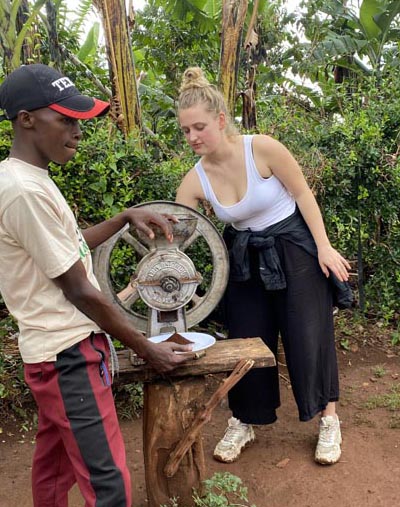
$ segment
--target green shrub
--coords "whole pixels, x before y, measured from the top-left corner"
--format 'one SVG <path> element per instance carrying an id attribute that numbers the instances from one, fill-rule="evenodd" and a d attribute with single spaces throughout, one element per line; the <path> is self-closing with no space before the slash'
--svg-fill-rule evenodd
<path id="1" fill-rule="evenodd" d="M 209 479 L 203 480 L 201 487 L 202 493 L 194 491 L 193 495 L 194 505 L 198 507 L 256 507 L 254 504 L 250 505 L 247 498 L 247 487 L 244 486 L 240 478 L 228 472 L 216 473 Z M 167 505 L 159 506 L 162 507 L 179 507 L 178 499 L 172 498 Z"/>
<path id="2" fill-rule="evenodd" d="M 247 487 L 244 486 L 240 478 L 228 472 L 216 473 L 209 479 L 203 481 L 203 490 L 200 496 L 198 492 L 194 493 L 193 497 L 195 505 L 199 507 L 223 507 L 227 506 L 244 507 L 255 507 L 254 504 L 250 506 L 247 496 Z"/>
<path id="3" fill-rule="evenodd" d="M 358 277 L 350 279 L 353 286 L 359 289 L 365 315 L 391 323 L 398 319 L 400 292 L 400 174 L 399 148 L 400 104 L 398 97 L 400 82 L 399 74 L 394 72 L 378 83 L 371 80 L 350 94 L 337 89 L 338 102 L 342 103 L 341 115 L 305 108 L 303 103 L 289 96 L 271 96 L 261 102 L 263 110 L 259 111 L 260 124 L 259 130 L 272 135 L 282 141 L 292 152 L 303 167 L 307 179 L 316 194 L 332 244 L 358 267 Z"/>
<path id="4" fill-rule="evenodd" d="M 17 328 L 16 324 L 13 318 L 9 315 L 3 316 L 6 312 L 1 312 L 0 329 L 0 424 L 13 424 L 17 418 L 24 428 L 28 428 L 34 421 L 33 415 L 35 408 L 32 396 L 24 381 L 23 365 L 17 347 L 17 342 L 16 338 Z"/>

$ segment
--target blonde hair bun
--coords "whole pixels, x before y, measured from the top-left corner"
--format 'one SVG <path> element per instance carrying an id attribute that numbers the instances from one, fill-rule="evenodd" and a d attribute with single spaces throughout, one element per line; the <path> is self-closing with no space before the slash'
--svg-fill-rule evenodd
<path id="1" fill-rule="evenodd" d="M 189 67 L 183 72 L 178 102 L 178 113 L 183 110 L 201 105 L 209 112 L 217 115 L 221 112 L 225 114 L 226 120 L 225 133 L 230 136 L 238 133 L 232 121 L 229 113 L 227 109 L 223 95 L 214 84 L 211 84 L 205 76 L 201 68 L 197 67 Z"/>
<path id="2" fill-rule="evenodd" d="M 193 88 L 203 88 L 211 85 L 205 76 L 201 68 L 197 67 L 191 67 L 186 69 L 182 77 L 182 83 L 179 91 L 182 93 L 187 90 Z"/>

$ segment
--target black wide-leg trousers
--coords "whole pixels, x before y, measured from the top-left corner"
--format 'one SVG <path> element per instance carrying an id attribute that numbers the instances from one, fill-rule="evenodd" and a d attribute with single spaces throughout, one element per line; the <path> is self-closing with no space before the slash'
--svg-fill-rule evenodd
<path id="1" fill-rule="evenodd" d="M 330 282 L 323 273 L 316 258 L 310 255 L 302 248 L 277 237 L 276 248 L 285 274 L 287 286 L 284 290 L 267 291 L 259 275 L 258 254 L 256 250 L 250 250 L 252 278 L 244 282 L 229 282 L 223 301 L 223 309 L 230 338 L 260 337 L 277 357 L 278 338 L 281 337 L 294 396 L 301 421 L 308 421 L 325 408 L 328 402 L 339 400 L 339 385 L 333 323 L 332 290 Z M 251 370 L 229 392 L 229 405 L 233 415 L 244 423 L 255 424 L 270 424 L 276 420 L 276 409 L 280 404 L 278 366 Z"/>

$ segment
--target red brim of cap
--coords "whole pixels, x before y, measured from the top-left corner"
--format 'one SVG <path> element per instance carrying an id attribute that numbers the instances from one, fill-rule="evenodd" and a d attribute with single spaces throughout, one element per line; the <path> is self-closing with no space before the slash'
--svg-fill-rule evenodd
<path id="1" fill-rule="evenodd" d="M 46 106 L 51 109 L 65 116 L 77 119 L 88 119 L 103 115 L 107 113 L 110 107 L 110 103 L 93 98 L 93 107 L 85 111 L 72 109 L 69 107 L 64 106 L 59 103 Z"/>

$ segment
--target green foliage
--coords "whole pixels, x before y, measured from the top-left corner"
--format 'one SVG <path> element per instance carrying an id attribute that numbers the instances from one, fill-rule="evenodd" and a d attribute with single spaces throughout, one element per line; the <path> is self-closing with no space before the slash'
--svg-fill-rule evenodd
<path id="1" fill-rule="evenodd" d="M 388 70 L 387 75 L 381 79 L 370 78 L 351 93 L 340 87 L 334 89 L 336 103 L 341 104 L 340 114 L 330 115 L 306 105 L 307 101 L 298 99 L 294 96 L 276 96 L 262 98 L 259 114 L 259 127 L 262 132 L 269 133 L 286 144 L 302 165 L 307 178 L 317 196 L 332 243 L 360 268 L 358 283 L 356 278 L 351 279 L 352 284 L 363 288 L 365 296 L 365 312 L 368 316 L 394 322 L 399 309 L 400 287 L 400 179 L 399 142 L 400 112 L 399 89 L 400 83 L 397 71 Z"/>
<path id="2" fill-rule="evenodd" d="M 204 0 L 200 0 L 197 7 L 191 2 L 163 2 L 156 0 L 150 0 L 143 9 L 137 13 L 132 37 L 136 68 L 141 74 L 141 81 L 140 90 L 144 123 L 155 133 L 162 133 L 163 139 L 174 151 L 181 149 L 184 144 L 182 137 L 177 127 L 174 108 L 183 71 L 190 66 L 200 65 L 214 78 L 218 73 L 219 47 L 220 43 L 217 24 L 213 21 L 212 28 L 200 36 L 198 23 L 199 19 L 213 19 L 206 14 L 202 14 L 199 9 L 205 4 Z M 175 11 L 175 6 L 186 9 L 184 17 L 179 17 L 179 12 Z"/>
<path id="3" fill-rule="evenodd" d="M 400 5 L 398 1 L 388 0 L 363 0 L 360 7 L 355 7 L 354 3 L 340 2 L 336 0 L 317 0 L 313 2 L 306 1 L 302 3 L 306 10 L 300 20 L 304 28 L 307 41 L 301 44 L 301 49 L 307 57 L 302 62 L 298 61 L 299 68 L 307 72 L 317 63 L 325 67 L 327 63 L 333 65 L 338 65 L 361 74 L 380 73 L 385 67 L 392 62 L 394 49 L 398 40 L 398 16 L 400 12 Z"/>
<path id="4" fill-rule="evenodd" d="M 354 258 L 358 255 L 358 266 L 360 269 L 360 254 L 362 254 L 363 272 L 361 281 L 365 287 L 366 311 L 387 321 L 393 320 L 397 308 L 400 292 L 400 220 L 399 216 L 400 200 L 399 188 L 400 182 L 400 166 L 398 158 L 398 129 L 400 125 L 400 109 L 396 89 L 399 82 L 393 75 L 385 79 L 379 87 L 372 81 L 367 88 L 352 96 L 346 103 L 346 108 L 338 119 L 330 123 L 322 134 L 319 142 L 321 151 L 329 161 L 329 165 L 323 174 L 324 191 L 321 201 L 324 208 L 327 225 L 339 241 L 339 246 Z"/>
<path id="5" fill-rule="evenodd" d="M 132 142 L 125 142 L 119 132 L 108 130 L 108 120 L 94 120 L 83 125 L 84 137 L 80 144 L 79 150 L 74 159 L 64 166 L 52 166 L 51 173 L 58 186 L 80 220 L 92 223 L 111 216 L 133 203 L 134 189 L 134 181 L 146 163 L 146 155 L 139 153 Z"/>
<path id="6" fill-rule="evenodd" d="M 153 0 L 155 5 L 162 6 L 171 16 L 174 21 L 179 20 L 186 23 L 190 23 L 191 21 L 195 21 L 196 26 L 201 33 L 206 33 L 214 29 L 216 20 L 212 15 L 216 13 L 215 4 L 212 9 L 212 4 L 216 3 L 209 0 Z"/>
<path id="7" fill-rule="evenodd" d="M 25 424 L 29 425 L 27 421 L 33 421 L 31 410 L 33 405 L 30 393 L 24 381 L 23 365 L 17 348 L 16 337 L 17 327 L 13 318 L 8 315 L 3 316 L 3 311 L 0 314 L 0 424 L 13 422 L 17 417 Z"/>
<path id="8" fill-rule="evenodd" d="M 240 84 L 239 89 L 245 90 L 246 73 L 251 71 L 252 66 L 257 65 L 256 85 L 257 95 L 257 110 L 259 100 L 277 95 L 277 85 L 280 89 L 285 85 L 293 83 L 293 78 L 287 73 L 293 63 L 287 47 L 296 48 L 300 44 L 298 32 L 294 29 L 295 17 L 293 13 L 288 13 L 286 9 L 286 2 L 282 0 L 272 2 L 266 1 L 260 2 L 259 7 L 256 29 L 259 40 L 257 46 L 252 48 L 250 58 L 247 51 L 242 55 L 239 76 Z"/>
<path id="9" fill-rule="evenodd" d="M 29 31 L 33 30 L 41 9 L 45 3 L 45 0 L 38 0 L 29 4 L 27 3 L 29 8 L 24 13 L 25 16 L 23 25 L 19 27 L 20 17 L 22 13 L 21 2 L 16 0 L 4 0 L 0 2 L 0 55 L 2 58 L 2 64 L 3 70 L 7 73 L 23 64 L 22 57 L 22 47 L 33 42 L 29 38 Z"/>
<path id="10" fill-rule="evenodd" d="M 77 56 L 80 61 L 84 63 L 88 63 L 94 58 L 97 53 L 98 49 L 99 36 L 100 28 L 100 24 L 97 22 L 92 26 L 87 35 L 86 39 L 84 43 L 81 47 Z"/>
<path id="11" fill-rule="evenodd" d="M 197 492 L 195 492 L 193 497 L 194 503 L 197 507 L 223 507 L 227 506 L 244 507 L 255 507 L 254 505 L 250 506 L 247 497 L 247 487 L 243 486 L 242 481 L 239 477 L 235 476 L 228 472 L 216 473 L 209 479 L 203 481 L 203 491 L 201 495 Z"/>
<path id="12" fill-rule="evenodd" d="M 388 409 L 390 411 L 400 411 L 400 384 L 396 383 L 391 385 L 387 393 L 375 395 L 369 398 L 365 403 L 365 407 L 369 409 L 374 409 L 383 407 Z"/>
<path id="13" fill-rule="evenodd" d="M 0 160 L 3 160 L 8 157 L 10 148 L 12 141 L 12 130 L 11 123 L 7 121 L 2 121 L 4 122 L 0 122 Z"/>
<path id="14" fill-rule="evenodd" d="M 132 420 L 139 417 L 140 414 L 143 407 L 143 383 L 136 383 L 121 385 L 117 384 L 113 389 L 114 393 L 115 403 L 117 410 L 119 416 L 124 419 Z"/>
<path id="15" fill-rule="evenodd" d="M 151 164 L 141 173 L 140 178 L 137 179 L 135 192 L 138 202 L 143 202 L 157 200 L 175 201 L 176 190 L 183 176 L 189 167 L 186 161 L 179 157 L 175 158 L 164 162 Z"/>
<path id="16" fill-rule="evenodd" d="M 84 137 L 80 144 L 79 150 L 72 161 L 62 167 L 54 165 L 51 170 L 52 176 L 81 222 L 91 224 L 110 217 L 128 207 L 145 201 L 162 200 L 174 200 L 177 186 L 187 168 L 187 164 L 179 158 L 161 163 L 154 162 L 148 153 L 138 149 L 134 139 L 125 140 L 119 131 L 112 128 L 107 120 L 94 120 L 83 125 Z"/>
<path id="17" fill-rule="evenodd" d="M 400 343 L 400 331 L 396 331 L 392 334 L 391 345 L 394 346 L 399 345 Z"/>
<path id="18" fill-rule="evenodd" d="M 256 65 L 258 131 L 272 135 L 288 146 L 304 168 L 305 174 L 319 201 L 331 241 L 351 261 L 360 260 L 360 245 L 363 270 L 358 281 L 365 294 L 365 315 L 391 323 L 399 319 L 400 281 L 400 175 L 399 148 L 400 102 L 398 2 L 390 0 L 363 0 L 361 11 L 355 12 L 351 6 L 337 0 L 306 2 L 308 8 L 297 22 L 309 39 L 301 44 L 293 30 L 294 16 L 285 13 L 280 2 L 261 2 L 257 31 L 260 41 L 250 63 Z M 107 118 L 83 122 L 84 137 L 76 157 L 64 167 L 54 165 L 51 169 L 52 175 L 83 227 L 109 217 L 129 206 L 152 200 L 174 200 L 176 189 L 184 173 L 193 164 L 194 156 L 190 154 L 177 124 L 174 107 L 182 72 L 190 65 L 200 65 L 213 83 L 217 79 L 220 44 L 219 29 L 220 2 L 200 0 L 150 0 L 143 11 L 137 13 L 132 37 L 137 69 L 141 72 L 140 89 L 144 122 L 156 135 L 145 139 L 146 151 L 139 150 L 134 138 L 126 140 Z M 58 2 L 58 35 L 60 43 L 73 53 L 80 54 L 105 84 L 110 87 L 106 65 L 101 60 L 105 48 L 98 47 L 97 26 L 89 30 L 87 40 L 81 46 L 78 39 L 91 2 L 83 0 L 76 21 L 68 25 L 67 2 Z M 13 366 L 20 376 L 20 365 L 0 352 L 0 397 L 18 408 L 17 401 L 22 384 L 6 378 Z M 64 72 L 72 77 L 83 92 L 93 94 L 93 86 L 83 71 L 77 69 L 69 62 L 64 62 Z M 127 284 L 124 258 L 129 252 L 120 251 L 113 256 L 112 275 L 123 287 Z M 0 159 L 6 158 L 11 142 L 11 125 L 7 122 L 0 122 Z M 43 64 L 49 60 L 49 42 L 46 38 L 47 25 L 43 23 L 36 28 Z M 209 277 L 210 266 L 202 244 L 188 253 L 202 262 L 199 271 Z M 242 54 L 239 90 L 244 88 L 249 63 Z M 345 81 L 337 80 L 332 69 L 346 68 Z M 293 73 L 312 79 L 313 83 L 296 84 Z M 392 345 L 400 344 L 398 329 L 392 336 Z M 370 69 L 378 69 L 376 77 L 370 78 Z M 370 12 L 377 14 L 372 25 Z M 212 30 L 206 23 L 214 19 Z M 367 57 L 368 69 L 361 57 Z M 14 47 L 7 38 L 7 47 Z"/>
<path id="19" fill-rule="evenodd" d="M 197 507 L 256 507 L 254 504 L 250 505 L 247 498 L 247 487 L 243 486 L 242 481 L 240 478 L 228 472 L 216 473 L 209 479 L 203 480 L 201 487 L 201 493 L 194 491 L 193 495 L 194 505 Z M 168 504 L 159 507 L 178 507 L 179 503 L 177 498 L 171 498 Z"/>
<path id="20" fill-rule="evenodd" d="M 387 371 L 384 365 L 376 365 L 372 370 L 374 377 L 379 378 L 380 378 L 384 377 L 387 373 Z"/>
<path id="21" fill-rule="evenodd" d="M 340 339 L 340 344 L 341 348 L 348 351 L 351 350 L 350 346 L 350 342 L 348 338 L 346 338 L 341 340 Z"/>

